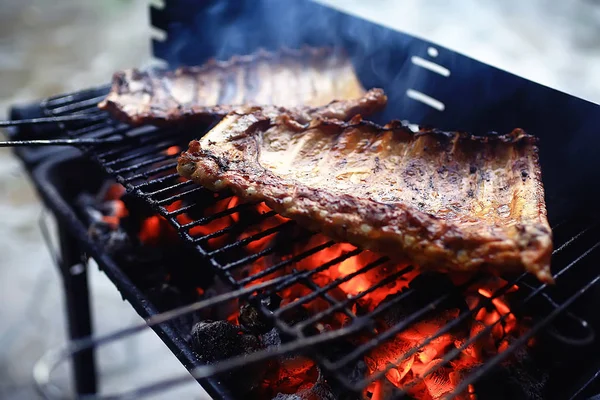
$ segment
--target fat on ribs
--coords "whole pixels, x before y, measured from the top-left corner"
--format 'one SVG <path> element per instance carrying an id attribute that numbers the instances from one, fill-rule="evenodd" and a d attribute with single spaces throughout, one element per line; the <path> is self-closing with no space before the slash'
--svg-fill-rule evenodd
<path id="1" fill-rule="evenodd" d="M 263 50 L 251 55 L 234 57 L 227 61 L 212 60 L 201 66 L 180 68 L 174 71 L 142 71 L 135 69 L 114 73 L 112 87 L 106 98 L 99 104 L 99 108 L 106 110 L 122 121 L 135 125 L 146 123 L 154 124 L 196 121 L 209 121 L 215 118 L 221 118 L 240 106 L 268 106 L 284 107 L 297 114 L 296 119 L 324 116 L 347 120 L 359 112 L 364 116 L 383 109 L 387 100 L 383 92 L 378 89 L 366 92 L 357 78 L 352 64 L 346 53 L 340 49 L 304 47 L 298 50 L 284 49 L 274 53 Z M 326 115 L 315 114 L 313 108 L 331 104 Z M 355 107 L 342 103 L 345 108 L 339 109 L 340 103 L 334 100 L 354 100 Z"/>
<path id="2" fill-rule="evenodd" d="M 527 270 L 544 282 L 552 282 L 549 265 L 552 249 L 552 234 L 547 219 L 535 138 L 518 129 L 506 135 L 476 136 L 465 133 L 424 129 L 415 133 L 397 121 L 381 127 L 356 117 L 348 123 L 332 120 L 317 120 L 302 125 L 285 113 L 275 118 L 256 110 L 250 113 L 231 113 L 200 140 L 191 141 L 187 152 L 182 153 L 178 165 L 178 173 L 212 190 L 230 189 L 241 198 L 251 201 L 262 201 L 282 215 L 293 219 L 308 229 L 320 231 L 333 238 L 388 255 L 396 260 L 411 262 L 425 269 L 448 271 L 492 270 L 501 273 Z"/>

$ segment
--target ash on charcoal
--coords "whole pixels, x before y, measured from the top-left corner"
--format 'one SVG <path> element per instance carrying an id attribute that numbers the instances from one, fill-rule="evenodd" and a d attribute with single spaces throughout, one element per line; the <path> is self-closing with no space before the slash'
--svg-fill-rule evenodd
<path id="1" fill-rule="evenodd" d="M 316 382 L 308 387 L 300 389 L 298 392 L 291 394 L 279 393 L 271 400 L 335 400 L 339 398 L 333 394 L 331 389 L 324 379 L 320 371 L 319 370 Z"/>
<path id="2" fill-rule="evenodd" d="M 267 333 L 269 331 L 270 325 L 268 321 L 263 317 L 255 307 L 249 304 L 245 304 L 240 307 L 239 315 L 238 319 L 240 324 L 250 332 L 258 335 Z"/>
<path id="3" fill-rule="evenodd" d="M 191 344 L 201 360 L 210 364 L 223 360 L 252 353 L 262 348 L 260 341 L 256 336 L 244 333 L 241 328 L 225 321 L 202 321 L 194 325 L 191 334 Z M 225 373 L 221 377 L 232 392 L 239 396 L 244 395 L 258 387 L 265 373 L 265 368 L 261 365 L 253 365 L 246 368 L 240 369 Z"/>
<path id="4" fill-rule="evenodd" d="M 104 219 L 104 215 L 111 215 L 111 210 L 107 209 L 109 202 L 99 202 L 97 198 L 88 193 L 82 193 L 75 199 L 75 204 L 82 214 L 88 226 L 88 234 L 97 242 L 102 243 L 109 254 L 113 254 L 124 251 L 132 247 L 132 244 L 128 234 L 120 226 L 116 227 L 108 222 Z"/>
<path id="5" fill-rule="evenodd" d="M 275 328 L 273 328 L 267 332 L 263 335 L 260 336 L 261 340 L 265 347 L 269 348 L 270 347 L 275 347 L 280 346 L 282 342 L 281 337 L 278 330 Z"/>
<path id="6" fill-rule="evenodd" d="M 193 346 L 197 349 L 201 359 L 206 362 L 213 363 L 217 361 L 230 358 L 241 355 L 249 354 L 258 350 L 262 347 L 257 337 L 243 332 L 241 328 L 226 321 L 203 321 L 194 325 L 191 333 Z"/>

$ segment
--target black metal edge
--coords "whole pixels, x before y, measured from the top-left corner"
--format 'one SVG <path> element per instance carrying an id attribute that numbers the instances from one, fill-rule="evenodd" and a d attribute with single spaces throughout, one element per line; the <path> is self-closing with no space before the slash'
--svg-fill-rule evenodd
<path id="1" fill-rule="evenodd" d="M 6 130 L 7 135 L 9 140 L 44 138 L 56 137 L 60 132 L 60 128 L 55 124 L 49 124 L 45 126 L 34 126 L 14 127 Z M 13 147 L 13 153 L 23 161 L 28 166 L 32 166 L 54 155 L 57 155 L 63 150 L 57 147 Z M 41 105 L 32 103 L 31 104 L 15 106 L 11 107 L 9 114 L 9 120 L 17 120 L 44 117 L 44 113 Z"/>
<path id="2" fill-rule="evenodd" d="M 137 288 L 106 253 L 90 240 L 86 228 L 56 188 L 51 182 L 51 171 L 62 163 L 82 156 L 79 151 L 69 151 L 42 163 L 30 172 L 38 193 L 42 198 L 45 204 L 49 206 L 56 216 L 79 243 L 84 250 L 97 262 L 100 268 L 114 284 L 124 300 L 127 300 L 142 318 L 147 318 L 159 312 L 145 295 Z M 169 322 L 151 327 L 154 331 L 180 361 L 188 370 L 203 365 L 185 340 L 180 336 L 172 323 Z M 216 377 L 197 380 L 210 396 L 224 399 L 233 398 L 227 389 L 221 385 Z"/>

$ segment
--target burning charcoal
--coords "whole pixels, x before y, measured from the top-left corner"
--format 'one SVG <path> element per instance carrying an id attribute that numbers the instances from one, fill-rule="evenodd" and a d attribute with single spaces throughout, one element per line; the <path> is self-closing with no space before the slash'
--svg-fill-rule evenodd
<path id="1" fill-rule="evenodd" d="M 275 347 L 281 345 L 282 340 L 281 339 L 279 332 L 276 328 L 273 328 L 267 332 L 263 335 L 261 336 L 261 340 L 264 346 L 268 348 L 271 347 Z"/>
<path id="2" fill-rule="evenodd" d="M 279 394 L 274 398 L 287 399 L 330 399 L 331 393 L 324 384 L 321 377 L 320 371 L 313 360 L 304 356 L 292 354 L 279 356 L 276 361 L 270 363 L 267 373 L 265 375 L 265 382 L 268 383 L 268 389 L 272 395 Z M 274 328 L 261 336 L 261 341 L 265 347 L 275 349 L 282 344 L 282 340 L 279 331 Z"/>
<path id="3" fill-rule="evenodd" d="M 469 390 L 476 398 L 493 400 L 508 399 L 539 400 L 553 396 L 545 396 L 543 391 L 549 376 L 547 372 L 540 368 L 540 362 L 532 357 L 527 347 L 520 347 L 509 358 L 489 371 L 476 381 Z M 450 378 L 455 385 L 462 381 L 476 370 L 479 366 L 471 365 L 467 367 L 458 367 L 450 374 Z M 463 393 L 462 399 L 473 398 Z"/>
<path id="4" fill-rule="evenodd" d="M 196 324 L 192 330 L 192 342 L 198 353 L 203 360 L 210 363 L 254 352 L 261 348 L 260 342 L 256 336 L 246 334 L 237 326 L 225 321 L 203 321 Z"/>
<path id="5" fill-rule="evenodd" d="M 265 319 L 258 311 L 256 308 L 249 304 L 245 304 L 240 307 L 240 311 L 238 319 L 241 325 L 246 328 L 251 332 L 255 334 L 262 334 L 268 332 L 270 324 Z"/>
<path id="6" fill-rule="evenodd" d="M 469 332 L 469 322 L 465 321 L 447 332 L 433 336 L 443 327 L 457 318 L 461 311 L 468 310 L 467 304 L 450 279 L 442 274 L 434 273 L 426 273 L 418 276 L 410 283 L 408 288 L 400 292 L 386 297 L 377 308 L 383 312 L 376 317 L 379 330 L 384 331 L 404 323 L 406 319 L 418 312 L 427 311 L 394 335 L 371 350 L 364 358 L 367 368 L 366 376 L 381 371 L 391 365 L 396 366 L 385 373 L 386 379 L 374 386 L 373 398 L 383 399 L 391 390 L 390 384 L 400 389 L 412 381 L 417 385 L 408 392 L 418 398 L 422 398 L 416 393 L 422 393 L 425 398 L 440 398 L 443 394 L 451 391 L 453 386 L 450 381 L 449 374 L 453 370 L 444 366 L 437 372 L 422 381 L 414 381 L 415 377 L 421 376 L 439 363 L 447 352 L 453 348 L 456 340 L 467 337 Z M 440 303 L 438 299 L 446 294 L 450 295 Z M 438 303 L 435 308 L 430 305 L 434 302 Z M 401 300 L 396 300 L 401 296 Z"/>
<path id="7" fill-rule="evenodd" d="M 369 388 L 370 392 L 372 389 L 372 394 L 371 399 L 389 399 L 393 398 L 393 396 L 399 392 L 399 389 L 391 383 L 388 379 L 384 377 L 384 378 L 379 381 L 374 382 Z M 402 399 L 405 399 L 409 396 L 406 396 Z"/>
<path id="8" fill-rule="evenodd" d="M 118 217 L 114 216 L 113 211 L 108 206 L 110 202 L 101 202 L 89 193 L 82 193 L 76 198 L 75 203 L 77 207 L 83 215 L 88 227 L 88 233 L 93 240 L 103 244 L 106 250 L 110 254 L 115 254 L 118 252 L 131 247 L 131 243 L 128 234 L 121 229 Z"/>
<path id="9" fill-rule="evenodd" d="M 215 363 L 219 361 L 239 356 L 246 355 L 259 350 L 262 347 L 257 337 L 252 335 L 246 334 L 237 326 L 225 321 L 206 321 L 198 322 L 192 329 L 192 345 L 202 361 L 209 363 Z M 223 374 L 222 379 L 226 380 L 226 384 L 238 396 L 242 396 L 256 388 L 261 381 L 265 370 L 264 366 L 258 365 L 252 365 L 247 368 L 239 369 Z"/>
<path id="10" fill-rule="evenodd" d="M 265 378 L 269 383 L 270 389 L 276 392 L 289 393 L 296 393 L 308 384 L 312 384 L 316 381 L 318 373 L 314 361 L 306 357 L 299 355 L 287 355 L 278 358 L 277 363 L 267 373 Z"/>
<path id="11" fill-rule="evenodd" d="M 399 301 L 383 313 L 381 318 L 384 323 L 384 328 L 389 328 L 401 322 L 407 317 L 427 307 L 441 296 L 450 292 L 450 296 L 436 308 L 437 312 L 451 310 L 464 311 L 469 309 L 464 299 L 456 289 L 452 282 L 446 275 L 438 273 L 423 273 L 412 280 L 409 285 L 409 289 L 413 292 L 406 299 Z M 388 296 L 381 302 L 380 307 L 400 296 L 406 293 L 406 289 L 398 293 Z M 466 328 L 465 325 L 460 328 Z"/>
<path id="12" fill-rule="evenodd" d="M 278 393 L 272 400 L 336 400 L 338 397 L 334 395 L 331 389 L 324 379 L 319 369 L 317 380 L 314 384 L 308 383 L 304 385 L 295 393 L 290 394 Z"/>

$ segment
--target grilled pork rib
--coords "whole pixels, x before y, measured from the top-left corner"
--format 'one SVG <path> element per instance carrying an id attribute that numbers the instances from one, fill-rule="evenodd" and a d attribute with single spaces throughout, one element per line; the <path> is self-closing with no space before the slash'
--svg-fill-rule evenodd
<path id="1" fill-rule="evenodd" d="M 547 219 L 535 138 L 518 129 L 506 135 L 479 137 L 464 133 L 450 133 L 427 129 L 416 133 L 396 122 L 383 127 L 355 118 L 348 123 L 331 120 L 316 120 L 307 125 L 300 124 L 285 114 L 275 118 L 257 111 L 249 114 L 231 113 L 199 141 L 192 141 L 187 152 L 181 155 L 178 166 L 179 174 L 213 190 L 229 189 L 246 200 L 262 200 L 275 211 L 310 229 L 321 231 L 333 238 L 388 255 L 395 259 L 412 262 L 424 268 L 448 271 L 470 271 L 487 268 L 501 272 L 528 270 L 544 282 L 552 282 L 549 266 L 552 247 L 551 231 Z"/>
<path id="2" fill-rule="evenodd" d="M 241 105 L 272 105 L 294 109 L 300 114 L 306 114 L 304 108 L 319 107 L 336 100 L 353 100 L 362 102 L 362 116 L 380 110 L 385 105 L 386 99 L 381 90 L 370 91 L 366 94 L 356 75 L 350 60 L 343 51 L 335 49 L 306 47 L 299 50 L 282 50 L 276 53 L 261 51 L 253 55 L 236 57 L 224 62 L 210 61 L 199 67 L 181 68 L 173 72 L 140 71 L 136 69 L 115 73 L 112 88 L 106 99 L 99 104 L 99 108 L 107 110 L 121 120 L 135 125 L 146 123 L 156 124 L 179 121 L 210 120 L 215 117 L 221 118 Z M 354 114 L 350 115 L 337 113 L 336 118 L 350 119 Z"/>

